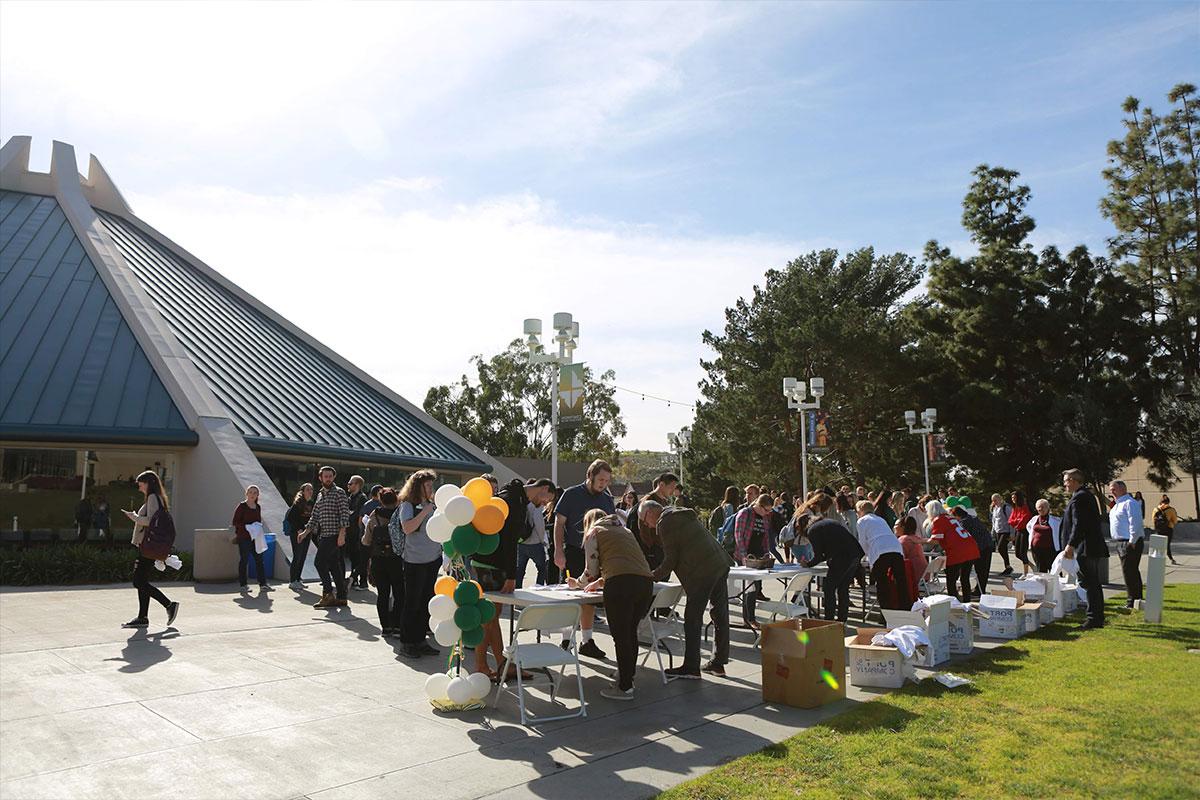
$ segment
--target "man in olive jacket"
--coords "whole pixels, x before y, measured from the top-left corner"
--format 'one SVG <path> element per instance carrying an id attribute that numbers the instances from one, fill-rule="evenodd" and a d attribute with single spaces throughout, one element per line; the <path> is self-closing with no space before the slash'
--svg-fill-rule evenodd
<path id="1" fill-rule="evenodd" d="M 700 678 L 700 651 L 705 606 L 711 606 L 711 616 L 714 627 L 715 647 L 712 660 L 703 667 L 703 671 L 715 676 L 725 676 L 724 667 L 729 658 L 729 607 L 727 581 L 732 560 L 693 509 L 674 507 L 663 508 L 653 501 L 644 501 L 641 509 L 645 523 L 654 526 L 664 554 L 663 560 L 654 573 L 655 580 L 666 580 L 673 571 L 683 586 L 686 596 L 684 617 L 685 653 L 681 666 L 666 671 L 668 676 L 696 679 Z"/>

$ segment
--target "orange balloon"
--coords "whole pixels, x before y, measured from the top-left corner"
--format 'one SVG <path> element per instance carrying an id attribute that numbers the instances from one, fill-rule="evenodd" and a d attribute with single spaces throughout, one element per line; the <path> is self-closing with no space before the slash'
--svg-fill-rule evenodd
<path id="1" fill-rule="evenodd" d="M 435 582 L 435 594 L 448 596 L 452 596 L 459 583 L 456 579 L 450 576 L 442 576 Z"/>
<path id="2" fill-rule="evenodd" d="M 462 493 L 471 500 L 477 509 L 486 503 L 492 496 L 492 486 L 486 479 L 477 477 L 472 479 L 465 484 L 462 489 Z"/>
<path id="3" fill-rule="evenodd" d="M 495 535 L 503 528 L 505 520 L 499 509 L 495 506 L 488 504 L 478 508 L 472 521 L 473 526 L 483 535 Z"/>
<path id="4" fill-rule="evenodd" d="M 508 518 L 509 512 L 508 502 L 499 497 L 491 497 L 486 503 L 486 505 L 491 505 L 499 508 L 505 520 Z"/>

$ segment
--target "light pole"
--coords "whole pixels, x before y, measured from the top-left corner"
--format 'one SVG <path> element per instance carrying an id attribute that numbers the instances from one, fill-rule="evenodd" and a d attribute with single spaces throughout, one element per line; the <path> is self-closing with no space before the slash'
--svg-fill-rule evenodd
<path id="1" fill-rule="evenodd" d="M 800 436 L 801 442 L 802 493 L 806 500 L 808 495 L 807 470 L 807 411 L 820 409 L 821 398 L 825 392 L 824 380 L 820 377 L 813 377 L 809 380 L 807 388 L 804 381 L 799 381 L 793 377 L 784 377 L 783 382 L 783 394 L 787 401 L 789 410 L 797 410 L 801 412 Z M 810 389 L 814 400 L 811 402 L 805 402 Z"/>
<path id="2" fill-rule="evenodd" d="M 909 433 L 922 436 L 922 449 L 926 495 L 930 494 L 928 450 L 928 441 L 926 437 L 933 432 L 937 416 L 937 408 L 927 408 L 921 414 L 922 428 L 916 428 L 917 412 L 912 410 L 906 411 L 904 415 Z"/>
<path id="3" fill-rule="evenodd" d="M 542 333 L 542 319 L 532 318 L 524 320 L 524 331 L 530 364 L 553 364 L 551 395 L 552 430 L 551 435 L 551 479 L 557 486 L 559 398 L 559 374 L 561 366 L 572 363 L 573 355 L 579 336 L 579 324 L 573 321 L 571 313 L 560 312 L 553 315 L 553 326 L 556 332 L 553 341 L 558 345 L 557 354 L 546 353 L 539 339 Z"/>
<path id="4" fill-rule="evenodd" d="M 679 479 L 680 484 L 684 484 L 684 454 L 690 444 L 691 432 L 685 429 L 677 433 L 668 433 L 667 437 L 670 450 L 678 455 Z"/>

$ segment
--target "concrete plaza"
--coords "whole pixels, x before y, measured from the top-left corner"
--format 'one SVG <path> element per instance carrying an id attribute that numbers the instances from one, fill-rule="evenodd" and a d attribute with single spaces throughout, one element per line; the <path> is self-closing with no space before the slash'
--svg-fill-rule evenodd
<path id="1" fill-rule="evenodd" d="M 135 590 L 127 586 L 9 589 L 0 592 L 0 798 L 257 798 L 337 800 L 427 793 L 440 799 L 490 797 L 569 797 L 582 791 L 611 800 L 643 798 L 792 734 L 879 694 L 850 687 L 847 701 L 810 711 L 761 703 L 759 658 L 748 631 L 735 629 L 729 678 L 662 683 L 656 668 L 639 669 L 636 701 L 626 704 L 600 698 L 614 668 L 612 643 L 602 630 L 596 636 L 609 661 L 582 660 L 589 716 L 530 728 L 520 726 L 516 701 L 506 697 L 497 708 L 449 715 L 434 711 L 422 694 L 425 676 L 445 667 L 445 659 L 402 660 L 390 640 L 379 638 L 372 593 L 355 593 L 348 609 L 316 612 L 312 590 L 297 594 L 278 584 L 273 592 L 240 596 L 233 585 L 164 585 L 183 608 L 174 628 L 166 629 L 162 610 L 155 606 L 146 632 L 120 629 L 136 608 Z M 1200 545 L 1183 540 L 1174 548 L 1182 566 L 1168 568 L 1167 583 L 1200 581 Z M 564 689 L 568 707 L 576 704 L 573 686 Z M 531 709 L 547 713 L 549 704 L 535 701 Z"/>

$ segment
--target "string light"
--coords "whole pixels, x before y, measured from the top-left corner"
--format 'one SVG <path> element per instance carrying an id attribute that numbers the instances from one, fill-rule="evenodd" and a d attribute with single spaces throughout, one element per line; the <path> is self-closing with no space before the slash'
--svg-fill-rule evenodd
<path id="1" fill-rule="evenodd" d="M 619 386 L 614 385 L 613 388 L 621 391 L 640 396 L 643 402 L 649 399 L 656 401 L 665 403 L 668 408 L 675 406 L 695 411 L 695 406 L 691 404 L 649 394 L 638 390 L 634 390 Z"/>

